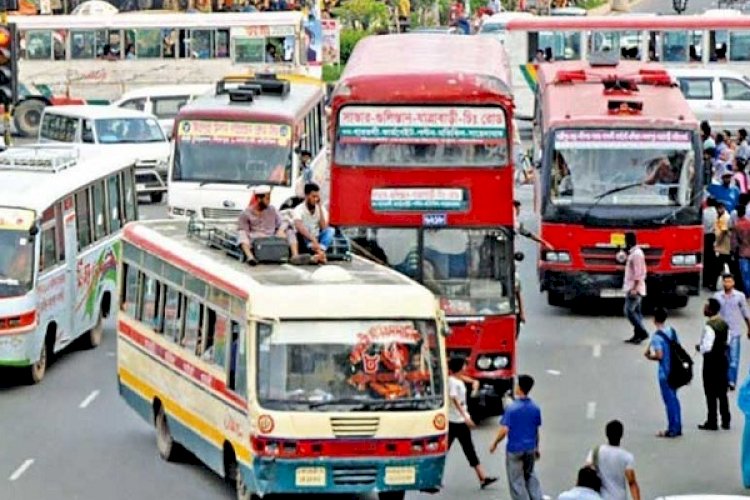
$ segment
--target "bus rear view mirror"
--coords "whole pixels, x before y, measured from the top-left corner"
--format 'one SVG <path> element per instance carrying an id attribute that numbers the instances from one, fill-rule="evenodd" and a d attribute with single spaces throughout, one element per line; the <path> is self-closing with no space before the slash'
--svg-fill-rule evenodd
<path id="1" fill-rule="evenodd" d="M 39 229 L 38 225 L 34 224 L 29 229 L 29 236 L 33 238 L 34 237 L 39 233 Z"/>
<path id="2" fill-rule="evenodd" d="M 525 256 L 524 253 L 519 251 L 514 253 L 514 260 L 518 262 L 519 262 L 523 261 Z"/>

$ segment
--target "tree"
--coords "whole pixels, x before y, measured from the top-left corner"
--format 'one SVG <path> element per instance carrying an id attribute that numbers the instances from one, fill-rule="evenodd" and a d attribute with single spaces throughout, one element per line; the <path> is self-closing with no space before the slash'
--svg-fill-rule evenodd
<path id="1" fill-rule="evenodd" d="M 360 29 L 366 31 L 371 31 L 388 27 L 390 14 L 388 8 L 383 2 L 376 0 L 347 0 L 342 3 L 340 7 L 334 11 L 337 17 L 341 19 L 342 23 L 353 29 Z"/>

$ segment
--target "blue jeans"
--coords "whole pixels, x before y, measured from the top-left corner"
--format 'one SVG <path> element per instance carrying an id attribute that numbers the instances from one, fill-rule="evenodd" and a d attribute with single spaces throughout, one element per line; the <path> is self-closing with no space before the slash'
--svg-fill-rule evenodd
<path id="1" fill-rule="evenodd" d="M 331 245 L 334 239 L 335 231 L 332 227 L 328 227 L 320 231 L 318 235 L 318 241 L 323 251 L 326 251 Z M 305 238 L 305 242 L 308 249 L 311 249 L 311 242 Z"/>
<path id="2" fill-rule="evenodd" d="M 643 339 L 648 338 L 648 333 L 643 324 L 643 317 L 641 307 L 642 297 L 638 295 L 633 296 L 627 295 L 625 299 L 624 313 L 634 329 L 633 335 L 638 338 L 642 338 Z"/>
<path id="3" fill-rule="evenodd" d="M 659 384 L 662 397 L 665 405 L 668 422 L 668 432 L 674 434 L 681 434 L 682 432 L 680 403 L 678 399 L 676 390 L 671 388 L 668 384 L 666 378 L 659 377 Z"/>
<path id="4" fill-rule="evenodd" d="M 744 292 L 746 295 L 750 293 L 750 258 L 739 257 L 739 265 L 742 282 L 744 286 Z"/>
<path id="5" fill-rule="evenodd" d="M 740 359 L 741 336 L 730 336 L 729 343 L 729 360 L 728 379 L 728 383 L 733 386 L 736 386 L 737 382 Z"/>

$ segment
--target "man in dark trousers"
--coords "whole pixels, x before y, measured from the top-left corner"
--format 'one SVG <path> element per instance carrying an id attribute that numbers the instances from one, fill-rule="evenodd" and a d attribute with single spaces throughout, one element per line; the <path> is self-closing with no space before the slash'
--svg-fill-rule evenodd
<path id="1" fill-rule="evenodd" d="M 720 315 L 721 305 L 717 299 L 709 298 L 704 308 L 704 315 L 708 318 L 699 344 L 695 346 L 696 350 L 702 354 L 704 359 L 702 375 L 707 407 L 707 418 L 704 424 L 697 425 L 700 430 L 718 430 L 717 411 L 717 402 L 721 420 L 721 428 L 730 429 L 730 414 L 727 395 L 728 389 L 728 337 L 729 327 Z"/>

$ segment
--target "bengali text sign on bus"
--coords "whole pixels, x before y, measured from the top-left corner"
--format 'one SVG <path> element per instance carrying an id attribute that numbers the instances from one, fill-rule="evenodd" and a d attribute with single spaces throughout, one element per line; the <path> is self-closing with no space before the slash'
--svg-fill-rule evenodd
<path id="1" fill-rule="evenodd" d="M 622 129 L 580 129 L 576 130 L 559 130 L 555 132 L 555 146 L 557 150 L 572 149 L 637 149 L 660 150 L 686 150 L 692 148 L 692 137 L 689 131 L 672 130 Z"/>
<path id="2" fill-rule="evenodd" d="M 385 211 L 394 210 L 412 210 L 419 211 L 442 210 L 465 210 L 468 205 L 468 198 L 465 189 L 425 188 L 376 188 L 371 191 L 371 207 L 375 210 Z"/>
<path id="3" fill-rule="evenodd" d="M 347 106 L 339 114 L 339 134 L 341 142 L 350 143 L 460 143 L 466 144 L 477 143 L 487 144 L 503 142 L 507 134 L 504 110 L 497 107 L 423 107 Z"/>
<path id="4" fill-rule="evenodd" d="M 178 139 L 182 141 L 256 145 L 261 146 L 288 146 L 291 142 L 292 131 L 291 126 L 283 124 L 196 120 L 181 121 L 178 131 Z"/>
<path id="5" fill-rule="evenodd" d="M 10 208 L 0 208 L 0 229 L 7 230 L 28 230 L 34 224 L 34 211 L 29 210 Z"/>
<path id="6" fill-rule="evenodd" d="M 244 36 L 252 38 L 280 37 L 295 36 L 295 26 L 291 25 L 254 25 L 252 26 L 247 26 L 237 29 L 232 29 L 232 36 L 236 36 L 239 37 Z"/>

